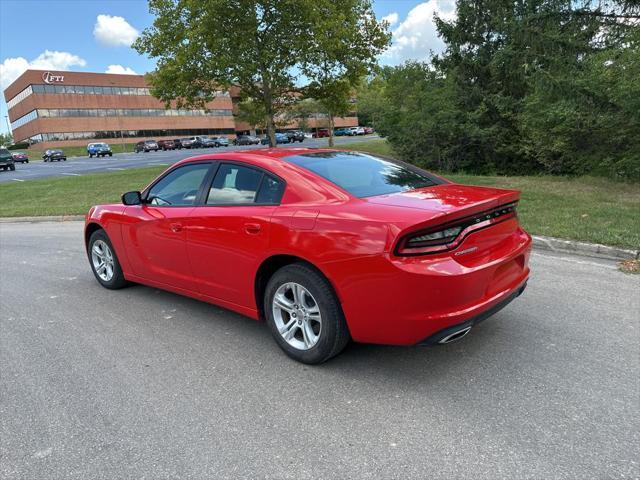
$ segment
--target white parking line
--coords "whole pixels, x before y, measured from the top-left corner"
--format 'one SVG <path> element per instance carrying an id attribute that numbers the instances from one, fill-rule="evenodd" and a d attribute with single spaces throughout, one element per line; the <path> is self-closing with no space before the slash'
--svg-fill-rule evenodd
<path id="1" fill-rule="evenodd" d="M 81 174 L 75 173 L 61 173 L 61 175 L 72 176 L 81 176 Z"/>
<path id="2" fill-rule="evenodd" d="M 107 170 L 111 170 L 120 171 L 125 170 L 124 168 L 112 167 L 111 168 L 107 168 Z"/>
<path id="3" fill-rule="evenodd" d="M 14 178 L 10 180 L 21 182 L 23 182 L 26 180 Z"/>

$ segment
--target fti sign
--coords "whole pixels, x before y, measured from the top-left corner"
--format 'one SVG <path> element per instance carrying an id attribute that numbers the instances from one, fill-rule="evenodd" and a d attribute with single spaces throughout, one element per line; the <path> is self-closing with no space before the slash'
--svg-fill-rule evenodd
<path id="1" fill-rule="evenodd" d="M 64 75 L 59 74 L 55 74 L 51 72 L 48 71 L 43 73 L 42 77 L 43 81 L 47 84 L 58 83 L 63 83 L 64 81 Z"/>

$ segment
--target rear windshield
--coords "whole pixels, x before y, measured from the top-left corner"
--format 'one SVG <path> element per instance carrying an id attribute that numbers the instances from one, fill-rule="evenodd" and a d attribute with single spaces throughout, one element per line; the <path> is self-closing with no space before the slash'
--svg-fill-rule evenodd
<path id="1" fill-rule="evenodd" d="M 285 157 L 286 160 L 309 170 L 325 178 L 355 196 L 360 198 L 401 192 L 436 185 L 444 182 L 426 172 L 405 163 L 372 155 L 354 152 L 319 152 Z"/>

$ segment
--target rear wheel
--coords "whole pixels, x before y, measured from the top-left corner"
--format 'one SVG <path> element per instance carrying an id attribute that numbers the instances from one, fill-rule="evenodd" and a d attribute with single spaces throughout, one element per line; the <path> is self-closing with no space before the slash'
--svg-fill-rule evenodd
<path id="1" fill-rule="evenodd" d="M 15 165 L 10 165 L 9 168 L 11 171 L 15 171 Z"/>
<path id="2" fill-rule="evenodd" d="M 283 267 L 272 276 L 267 285 L 264 300 L 264 309 L 267 323 L 275 340 L 288 356 L 298 361 L 309 364 L 316 364 L 324 362 L 341 352 L 347 344 L 350 338 L 347 325 L 338 300 L 330 284 L 318 271 L 300 262 Z"/>
<path id="3" fill-rule="evenodd" d="M 95 277 L 102 286 L 109 289 L 120 289 L 127 285 L 127 283 L 115 252 L 109 238 L 104 230 L 97 230 L 91 235 L 88 245 L 88 255 L 91 267 Z"/>

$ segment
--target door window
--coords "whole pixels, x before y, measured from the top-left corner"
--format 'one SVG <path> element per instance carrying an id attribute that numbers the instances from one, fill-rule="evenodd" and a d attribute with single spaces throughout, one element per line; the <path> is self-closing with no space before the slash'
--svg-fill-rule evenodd
<path id="1" fill-rule="evenodd" d="M 165 176 L 160 180 L 150 189 L 147 197 L 151 205 L 164 206 L 190 206 L 194 205 L 201 185 L 211 165 L 207 163 L 197 163 L 177 168 Z"/>
<path id="2" fill-rule="evenodd" d="M 271 175 L 265 174 L 256 197 L 256 203 L 261 204 L 279 204 L 284 191 L 284 182 L 273 177 Z"/>
<path id="3" fill-rule="evenodd" d="M 218 170 L 211 186 L 207 200 L 207 204 L 249 204 L 254 203 L 258 189 L 264 174 L 257 170 L 233 164 L 222 164 Z"/>

